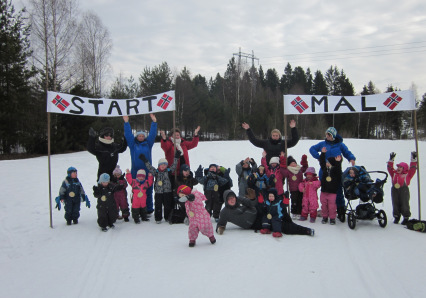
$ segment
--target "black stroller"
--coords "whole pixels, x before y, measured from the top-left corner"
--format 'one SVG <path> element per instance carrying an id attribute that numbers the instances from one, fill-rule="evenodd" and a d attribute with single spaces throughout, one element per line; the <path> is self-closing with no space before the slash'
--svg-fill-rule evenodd
<path id="1" fill-rule="evenodd" d="M 370 220 L 377 219 L 380 226 L 384 228 L 387 224 L 387 217 L 385 211 L 377 209 L 375 205 L 377 203 L 382 203 L 384 196 L 383 185 L 387 182 L 388 173 L 381 171 L 373 171 L 367 172 L 363 166 L 353 166 L 355 167 L 350 167 L 345 170 L 342 175 L 342 182 L 344 189 L 344 194 L 348 201 L 346 208 L 346 213 L 348 217 L 348 224 L 349 228 L 354 229 L 358 220 Z M 383 180 L 377 178 L 374 182 L 369 174 L 375 173 L 386 175 Z M 351 202 L 358 199 L 361 201 L 356 208 L 353 208 Z M 351 169 L 355 175 L 350 175 Z"/>

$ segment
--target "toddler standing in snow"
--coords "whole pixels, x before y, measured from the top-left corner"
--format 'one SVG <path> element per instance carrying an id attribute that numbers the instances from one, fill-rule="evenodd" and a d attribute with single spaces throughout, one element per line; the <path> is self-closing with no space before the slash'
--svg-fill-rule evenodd
<path id="1" fill-rule="evenodd" d="M 409 204 L 410 194 L 408 187 L 413 176 L 415 175 L 417 166 L 417 154 L 414 150 L 411 154 L 411 159 L 410 166 L 404 162 L 398 163 L 396 171 L 393 166 L 396 153 L 392 152 L 390 155 L 390 159 L 387 164 L 387 168 L 390 175 L 392 179 L 392 186 L 391 191 L 393 210 L 394 222 L 396 225 L 399 221 L 402 214 L 404 218 L 401 224 L 406 225 L 411 215 L 410 208 Z"/>
<path id="2" fill-rule="evenodd" d="M 301 222 L 307 220 L 308 215 L 310 215 L 310 222 L 314 223 L 316 219 L 317 215 L 317 210 L 319 206 L 318 202 L 318 198 L 317 191 L 321 184 L 316 175 L 315 168 L 311 167 L 308 167 L 305 173 L 305 178 L 299 185 L 299 191 L 303 192 L 302 207 L 302 212 L 300 218 Z"/>
<path id="3" fill-rule="evenodd" d="M 59 191 L 59 196 L 55 200 L 57 204 L 56 207 L 60 211 L 61 201 L 66 205 L 64 206 L 65 212 L 65 217 L 67 225 L 71 225 L 71 222 L 78 225 L 78 219 L 80 216 L 80 205 L 82 201 L 86 201 L 86 206 L 90 209 L 90 202 L 88 198 L 85 194 L 84 190 L 77 176 L 77 169 L 73 167 L 69 167 L 67 171 L 67 176 L 64 180 Z"/>
<path id="4" fill-rule="evenodd" d="M 107 226 L 110 228 L 115 228 L 114 224 L 117 218 L 117 210 L 115 201 L 114 197 L 114 193 L 118 190 L 118 186 L 110 183 L 110 177 L 108 173 L 104 173 L 99 176 L 98 186 L 93 186 L 94 196 L 98 199 L 97 202 L 98 224 L 103 232 L 107 232 Z"/>
<path id="5" fill-rule="evenodd" d="M 130 214 L 129 207 L 127 200 L 127 191 L 126 189 L 128 184 L 119 166 L 117 165 L 113 172 L 112 182 L 117 185 L 121 187 L 119 190 L 114 193 L 114 198 L 117 206 L 118 218 L 119 219 L 125 218 L 124 219 L 125 222 L 129 222 L 129 218 Z M 120 217 L 119 212 L 120 208 L 121 209 L 122 217 Z"/>
<path id="6" fill-rule="evenodd" d="M 342 158 L 341 154 L 335 157 L 331 157 L 326 160 L 326 156 L 327 148 L 323 147 L 319 160 L 322 171 L 321 184 L 321 192 L 320 196 L 322 215 L 322 224 L 326 224 L 328 222 L 328 218 L 330 218 L 330 224 L 335 226 L 336 220 L 337 209 L 336 202 L 336 198 L 338 189 L 341 184 L 342 170 L 341 166 Z"/>
<path id="7" fill-rule="evenodd" d="M 126 178 L 132 188 L 132 217 L 136 224 L 140 224 L 140 217 L 144 221 L 149 221 L 147 214 L 147 191 L 153 184 L 153 177 L 150 173 L 146 177 L 146 171 L 143 169 L 138 170 L 136 175 L 136 179 L 132 179 L 131 173 L 128 168 L 126 171 Z"/>
<path id="8" fill-rule="evenodd" d="M 196 243 L 196 240 L 198 237 L 199 232 L 208 237 L 211 243 L 214 244 L 216 241 L 213 231 L 213 226 L 210 219 L 210 215 L 205 208 L 203 202 L 207 199 L 202 193 L 196 190 L 191 191 L 190 187 L 184 185 L 180 185 L 177 191 L 179 197 L 180 197 L 179 201 L 185 203 L 186 212 L 188 216 L 189 220 L 189 227 L 188 231 L 189 241 L 189 247 L 194 247 Z"/>

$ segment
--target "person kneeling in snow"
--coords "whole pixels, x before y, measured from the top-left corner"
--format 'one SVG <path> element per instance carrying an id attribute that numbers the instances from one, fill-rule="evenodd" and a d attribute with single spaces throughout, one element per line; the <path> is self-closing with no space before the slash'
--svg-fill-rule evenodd
<path id="1" fill-rule="evenodd" d="M 56 207 L 60 211 L 61 201 L 66 205 L 64 206 L 65 212 L 65 217 L 67 225 L 71 225 L 71 220 L 74 224 L 78 224 L 78 219 L 80 216 L 80 205 L 82 201 L 86 201 L 86 206 L 90 209 L 90 202 L 78 178 L 77 177 L 77 169 L 73 167 L 69 167 L 67 171 L 67 176 L 64 180 L 59 191 L 59 196 L 55 200 L 57 204 Z"/>
<path id="2" fill-rule="evenodd" d="M 211 243 L 213 244 L 217 241 L 214 236 L 213 229 L 209 214 L 205 208 L 203 202 L 207 199 L 202 193 L 196 190 L 191 191 L 191 188 L 185 185 L 178 186 L 177 192 L 179 197 L 179 201 L 185 203 L 186 212 L 188 216 L 189 220 L 189 227 L 188 232 L 189 240 L 189 247 L 194 247 L 198 236 L 199 232 L 208 237 Z"/>
<path id="3" fill-rule="evenodd" d="M 114 228 L 114 224 L 117 218 L 117 209 L 114 197 L 114 193 L 119 190 L 123 186 L 118 186 L 110 183 L 110 177 L 108 173 L 104 173 L 100 175 L 100 177 L 97 186 L 93 186 L 94 196 L 98 199 L 97 202 L 98 224 L 101 228 L 102 231 L 107 232 L 107 226 Z"/>

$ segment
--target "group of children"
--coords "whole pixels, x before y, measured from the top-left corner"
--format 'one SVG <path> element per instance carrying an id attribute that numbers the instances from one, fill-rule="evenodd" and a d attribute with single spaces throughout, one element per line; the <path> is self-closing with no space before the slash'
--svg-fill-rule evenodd
<path id="1" fill-rule="evenodd" d="M 146 206 L 147 190 L 153 185 L 155 192 L 155 205 L 154 218 L 157 223 L 161 223 L 163 217 L 168 220 L 175 204 L 180 204 L 185 209 L 189 222 L 189 246 L 193 248 L 199 232 L 207 236 L 212 244 L 216 242 L 211 221 L 212 215 L 217 223 L 222 208 L 224 191 L 231 189 L 233 184 L 229 175 L 230 170 L 212 163 L 203 173 L 203 167 L 199 165 L 194 178 L 188 165 L 182 164 L 176 177 L 171 174 L 175 171 L 181 153 L 177 149 L 173 164 L 169 166 L 166 159 L 160 159 L 157 168 L 153 167 L 142 153 L 139 157 L 149 169 L 148 173 L 142 169 L 138 170 L 134 180 L 128 168 L 125 175 L 118 165 L 113 172 L 113 177 L 106 173 L 100 175 L 97 185 L 93 186 L 93 193 L 97 200 L 98 224 L 103 232 L 113 227 L 117 219 L 123 219 L 128 223 L 130 215 L 136 224 L 149 220 Z M 322 223 L 334 225 L 336 221 L 336 194 L 342 185 L 342 159 L 340 155 L 326 159 L 327 148 L 323 147 L 321 153 L 319 162 L 323 177 L 318 177 L 314 167 L 309 167 L 306 154 L 302 156 L 300 166 L 292 156 L 285 157 L 284 153 L 270 158 L 269 163 L 266 162 L 266 152 L 263 152 L 260 166 L 251 158 L 247 158 L 236 165 L 239 193 L 244 196 L 253 188 L 258 203 L 257 207 L 258 213 L 262 215 L 262 234 L 271 234 L 275 237 L 281 237 L 281 223 L 284 211 L 291 201 L 290 209 L 294 219 L 316 221 L 317 211 L 319 207 L 317 190 L 321 188 L 320 196 Z M 391 153 L 388 169 L 392 179 L 392 197 L 394 222 L 398 223 L 402 214 L 405 224 L 410 216 L 408 185 L 416 170 L 416 155 L 413 151 L 410 166 L 405 163 L 398 164 L 396 170 L 392 169 L 395 153 Z M 62 201 L 65 206 L 65 217 L 67 225 L 78 224 L 80 205 L 83 200 L 90 209 L 90 202 L 77 176 L 77 169 L 70 167 L 67 171 L 67 176 L 61 186 L 59 195 L 56 199 L 58 210 Z M 131 211 L 127 200 L 127 185 L 132 188 Z M 192 188 L 199 183 L 203 186 L 204 194 Z M 289 193 L 284 191 L 284 182 L 287 181 Z"/>

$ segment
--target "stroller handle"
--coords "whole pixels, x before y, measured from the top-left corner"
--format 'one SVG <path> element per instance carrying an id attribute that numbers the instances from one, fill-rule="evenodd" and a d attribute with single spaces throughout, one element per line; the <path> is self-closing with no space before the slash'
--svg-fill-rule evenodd
<path id="1" fill-rule="evenodd" d="M 388 173 L 384 171 L 369 171 L 366 173 L 375 173 L 384 174 L 385 176 L 384 180 L 382 181 L 386 182 L 388 177 Z"/>

